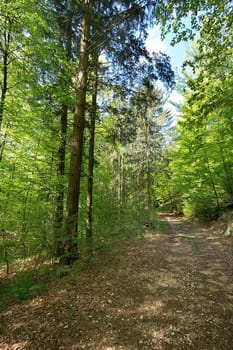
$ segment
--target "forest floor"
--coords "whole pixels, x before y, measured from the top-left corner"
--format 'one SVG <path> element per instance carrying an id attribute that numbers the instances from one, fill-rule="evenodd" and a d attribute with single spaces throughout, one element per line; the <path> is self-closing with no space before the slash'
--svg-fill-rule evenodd
<path id="1" fill-rule="evenodd" d="M 168 232 L 164 234 L 155 229 L 154 232 L 148 230 L 144 237 L 137 237 L 123 241 L 110 251 L 98 253 L 80 268 L 73 267 L 70 274 L 57 281 L 46 292 L 23 301 L 8 305 L 0 314 L 0 350 L 7 350 L 77 350 L 81 349 L 124 350 L 168 349 L 203 350 L 233 350 L 233 258 L 228 250 L 210 230 L 165 213 L 162 219 L 168 223 Z"/>

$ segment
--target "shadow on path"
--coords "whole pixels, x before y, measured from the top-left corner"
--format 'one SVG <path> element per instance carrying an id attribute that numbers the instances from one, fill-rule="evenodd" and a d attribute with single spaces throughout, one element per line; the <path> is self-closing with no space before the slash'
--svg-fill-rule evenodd
<path id="1" fill-rule="evenodd" d="M 87 270 L 76 272 L 66 277 L 47 295 L 12 307 L 1 314 L 0 350 L 32 349 L 45 350 L 99 349 L 112 350 L 180 349 L 189 350 L 232 350 L 233 338 L 233 290 L 231 268 L 219 254 L 202 233 L 201 228 L 196 228 L 182 219 L 166 215 L 164 217 L 171 227 L 171 233 L 167 235 L 155 233 L 149 234 L 144 238 L 134 238 L 127 243 L 116 256 L 99 256 Z"/>

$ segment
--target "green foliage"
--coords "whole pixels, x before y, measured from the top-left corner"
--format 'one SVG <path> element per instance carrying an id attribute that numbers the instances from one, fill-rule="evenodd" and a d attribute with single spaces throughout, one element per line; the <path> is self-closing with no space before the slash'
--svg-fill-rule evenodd
<path id="1" fill-rule="evenodd" d="M 55 275 L 58 280 L 61 279 L 66 276 L 69 275 L 70 271 L 70 270 L 69 266 L 65 266 L 61 265 L 62 266 L 59 266 L 56 268 Z"/>
<path id="2" fill-rule="evenodd" d="M 3 296 L 3 298 L 6 293 L 9 298 L 11 295 L 18 300 L 25 300 L 30 295 L 32 295 L 41 291 L 45 289 L 46 288 L 45 284 L 41 283 L 35 283 L 35 279 L 34 272 L 25 270 L 17 273 L 12 284 L 10 286 L 6 287 L 2 296 Z"/>
<path id="3" fill-rule="evenodd" d="M 114 68 L 109 64 L 99 70 L 99 104 L 95 148 L 93 220 L 93 244 L 106 250 L 109 242 L 135 234 L 141 235 L 143 231 L 143 222 L 154 222 L 153 209 L 163 202 L 169 202 L 184 209 L 187 214 L 213 216 L 219 206 L 232 201 L 233 188 L 232 165 L 232 70 L 231 53 L 232 31 L 229 20 L 229 8 L 217 1 L 211 2 L 211 7 L 205 2 L 152 2 L 150 7 L 142 6 L 141 1 L 129 1 L 116 3 L 112 1 L 102 4 L 101 11 L 92 20 L 91 53 L 105 52 L 105 58 L 113 60 Z M 4 103 L 0 140 L 1 172 L 0 195 L 0 228 L 6 235 L 0 239 L 0 264 L 10 265 L 19 258 L 26 259 L 35 254 L 39 264 L 53 254 L 55 218 L 56 209 L 60 206 L 59 239 L 65 238 L 63 221 L 66 203 L 67 178 L 70 156 L 71 133 L 74 113 L 76 60 L 79 52 L 78 41 L 81 16 L 81 2 L 17 0 L 1 2 L 1 58 L 8 49 L 7 76 L 7 90 Z M 177 36 L 187 36 L 188 32 L 182 34 L 182 17 L 190 11 L 196 12 L 201 6 L 210 12 L 203 20 L 202 35 L 190 66 L 194 69 L 193 75 L 187 75 L 187 89 L 185 93 L 185 102 L 178 128 L 175 150 L 164 155 L 165 144 L 162 131 L 164 123 L 170 117 L 163 107 L 165 99 L 154 83 L 160 77 L 163 81 L 165 72 L 169 81 L 173 75 L 166 57 L 148 57 L 144 49 L 145 30 L 155 13 L 161 15 L 161 21 L 166 24 L 170 13 Z M 78 238 L 81 248 L 86 245 L 86 208 L 87 140 L 85 136 L 82 169 L 81 198 L 79 205 Z M 25 290 L 19 282 L 15 287 L 20 299 L 30 291 L 29 278 L 25 278 Z M 95 62 L 90 62 L 87 107 L 93 94 L 92 70 Z M 63 171 L 58 173 L 62 141 L 65 155 Z M 61 131 L 63 110 L 66 112 L 65 130 Z M 1 89 L 4 81 L 4 70 L 0 71 Z M 193 26 L 199 26 L 192 15 Z M 9 33 L 9 44 L 5 39 Z M 91 111 L 87 108 L 87 119 Z"/>
<path id="4" fill-rule="evenodd" d="M 26 299 L 27 295 L 28 296 L 32 283 L 33 276 L 31 272 L 22 272 L 24 273 L 19 273 L 16 275 L 16 279 L 14 284 L 8 289 L 9 293 L 12 293 L 17 299 L 22 300 Z"/>
<path id="5" fill-rule="evenodd" d="M 185 73 L 186 83 L 184 98 L 184 105 L 182 109 L 172 150 L 168 152 L 169 162 L 167 167 L 166 176 L 160 177 L 161 185 L 161 198 L 182 206 L 184 213 L 188 216 L 196 216 L 211 219 L 215 218 L 223 208 L 233 202 L 233 168 L 232 155 L 233 151 L 232 122 L 232 86 L 233 68 L 231 58 L 232 27 L 229 26 L 229 19 L 227 10 L 222 17 L 220 12 L 214 17 L 205 15 L 201 31 L 201 35 L 189 59 L 186 63 L 187 68 Z"/>
<path id="6" fill-rule="evenodd" d="M 208 32 L 210 39 L 214 42 L 216 36 L 215 25 L 215 19 L 227 20 L 227 25 L 230 26 L 232 25 L 231 17 L 232 13 L 232 2 L 227 0 L 214 0 L 210 1 L 200 0 L 185 1 L 181 0 L 171 0 L 167 1 L 158 1 L 155 11 L 156 22 L 162 26 L 162 35 L 163 37 L 172 32 L 174 36 L 172 40 L 173 45 L 178 42 L 185 41 L 189 39 L 193 40 L 197 32 L 198 32 L 203 28 L 202 25 L 205 20 L 209 22 Z M 185 22 L 185 18 L 190 20 L 188 26 Z"/>
<path id="7" fill-rule="evenodd" d="M 26 264 L 20 260 L 18 260 L 14 270 L 17 271 L 13 274 L 9 274 L 7 278 L 3 278 L 0 282 L 0 309 L 4 309 L 10 304 L 40 295 L 40 294 L 45 292 L 54 281 L 56 280 L 58 267 L 55 265 L 42 264 L 32 268 L 31 265 L 36 262 L 30 260 L 31 264 Z M 62 277 L 58 277 L 59 279 Z"/>
<path id="8" fill-rule="evenodd" d="M 47 2 L 33 1 L 9 1 L 1 3 L 1 13 L 4 24 L 1 28 L 1 38 L 4 38 L 4 30 L 9 33 L 11 39 L 9 43 L 9 59 L 7 79 L 7 91 L 3 114 L 3 120 L 0 137 L 1 171 L 0 196 L 0 229 L 6 231 L 6 236 L 4 244 L 0 240 L 0 263 L 6 262 L 5 251 L 9 263 L 20 257 L 26 258 L 35 254 L 42 260 L 51 255 L 53 242 L 53 219 L 54 199 L 58 183 L 67 182 L 56 178 L 56 163 L 59 140 L 59 122 L 57 118 L 59 104 L 67 100 L 71 103 L 72 99 L 72 89 L 66 84 L 69 94 L 69 99 L 64 93 L 64 86 L 58 86 L 57 82 L 61 79 L 61 69 L 66 76 L 65 70 L 69 71 L 69 77 L 74 71 L 71 62 L 67 63 L 66 56 L 57 39 L 57 26 L 53 11 Z M 0 77 L 3 81 L 2 71 L 1 69 Z M 63 76 L 63 82 L 69 78 Z M 0 49 L 6 49 L 3 44 Z M 46 16 L 50 17 L 49 23 Z"/>

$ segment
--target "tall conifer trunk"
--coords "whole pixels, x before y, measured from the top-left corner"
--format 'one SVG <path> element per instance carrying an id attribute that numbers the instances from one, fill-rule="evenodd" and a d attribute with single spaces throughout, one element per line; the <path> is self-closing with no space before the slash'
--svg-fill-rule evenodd
<path id="1" fill-rule="evenodd" d="M 98 53 L 93 56 L 93 63 L 95 67 L 94 72 L 93 78 L 92 99 L 92 106 L 90 120 L 90 126 L 89 149 L 89 154 L 88 161 L 89 159 L 88 168 L 88 182 L 87 203 L 86 226 L 86 239 L 89 246 L 91 246 L 92 242 L 92 213 L 93 191 L 93 186 L 94 164 L 94 154 L 95 132 L 95 127 L 97 111 L 97 100 L 98 78 Z"/>
<path id="2" fill-rule="evenodd" d="M 58 151 L 57 170 L 58 183 L 57 187 L 57 191 L 55 201 L 54 226 L 54 255 L 58 257 L 64 255 L 64 248 L 62 242 L 64 227 L 63 228 L 64 214 L 64 178 L 65 170 L 66 148 L 67 127 L 68 117 L 68 112 L 69 108 L 68 104 L 65 100 L 61 105 L 59 113 L 60 117 L 60 143 Z M 67 17 L 65 34 L 66 38 L 66 58 L 69 62 L 71 58 L 72 44 L 72 23 L 74 12 L 74 7 L 73 0 L 69 0 L 67 3 Z M 70 82 L 65 82 L 68 84 Z"/>
<path id="3" fill-rule="evenodd" d="M 90 34 L 90 22 L 91 0 L 84 0 L 84 11 L 82 23 L 82 33 L 80 43 L 80 51 L 78 63 L 78 68 L 76 82 L 76 104 L 75 108 L 73 130 L 70 165 L 68 184 L 66 216 L 65 238 L 64 243 L 64 258 L 62 262 L 69 264 L 78 257 L 78 246 L 77 242 L 78 222 L 78 213 L 80 193 L 80 185 L 82 161 L 83 137 L 85 122 L 86 93 L 87 87 L 87 72 L 89 65 L 89 55 L 88 50 Z"/>
<path id="4" fill-rule="evenodd" d="M 149 210 L 151 207 L 151 176 L 150 157 L 150 135 L 149 116 L 149 109 L 147 105 L 146 108 L 146 112 L 145 116 L 146 122 L 145 130 L 146 134 L 146 157 L 146 183 L 147 201 L 147 206 Z"/>
<path id="5" fill-rule="evenodd" d="M 58 181 L 57 188 L 57 192 L 55 200 L 54 228 L 54 256 L 60 256 L 64 254 L 64 250 L 62 245 L 63 225 L 64 200 L 64 179 L 65 167 L 66 145 L 67 124 L 68 114 L 68 105 L 63 103 L 60 113 L 61 113 L 60 118 L 60 143 L 58 151 L 57 172 Z"/>

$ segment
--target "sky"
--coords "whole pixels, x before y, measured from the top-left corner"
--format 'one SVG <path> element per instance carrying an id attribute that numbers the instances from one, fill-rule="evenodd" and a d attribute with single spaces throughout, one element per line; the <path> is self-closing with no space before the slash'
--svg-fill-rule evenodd
<path id="1" fill-rule="evenodd" d="M 172 40 L 172 35 L 167 36 L 165 40 L 163 41 L 161 40 L 159 26 L 155 26 L 155 27 L 149 30 L 148 33 L 149 34 L 148 38 L 146 42 L 146 46 L 150 52 L 156 51 L 154 52 L 160 51 L 165 52 L 171 57 L 171 61 L 174 71 L 178 70 L 179 74 L 181 71 L 181 66 L 185 59 L 185 47 L 184 43 L 182 43 L 176 44 L 173 48 L 170 44 L 171 38 Z"/>
<path id="2" fill-rule="evenodd" d="M 164 41 L 161 40 L 159 26 L 156 26 L 148 31 L 148 37 L 146 41 L 146 46 L 149 52 L 156 52 L 160 51 L 164 52 L 170 56 L 171 60 L 172 67 L 176 75 L 181 75 L 182 65 L 185 60 L 185 52 L 187 44 L 182 42 L 173 46 L 169 45 L 172 38 L 172 35 L 167 36 Z M 183 103 L 183 96 L 174 89 L 170 96 L 169 101 L 177 103 Z M 168 101 L 165 107 L 169 109 L 173 113 L 175 120 L 179 113 L 176 108 Z"/>

